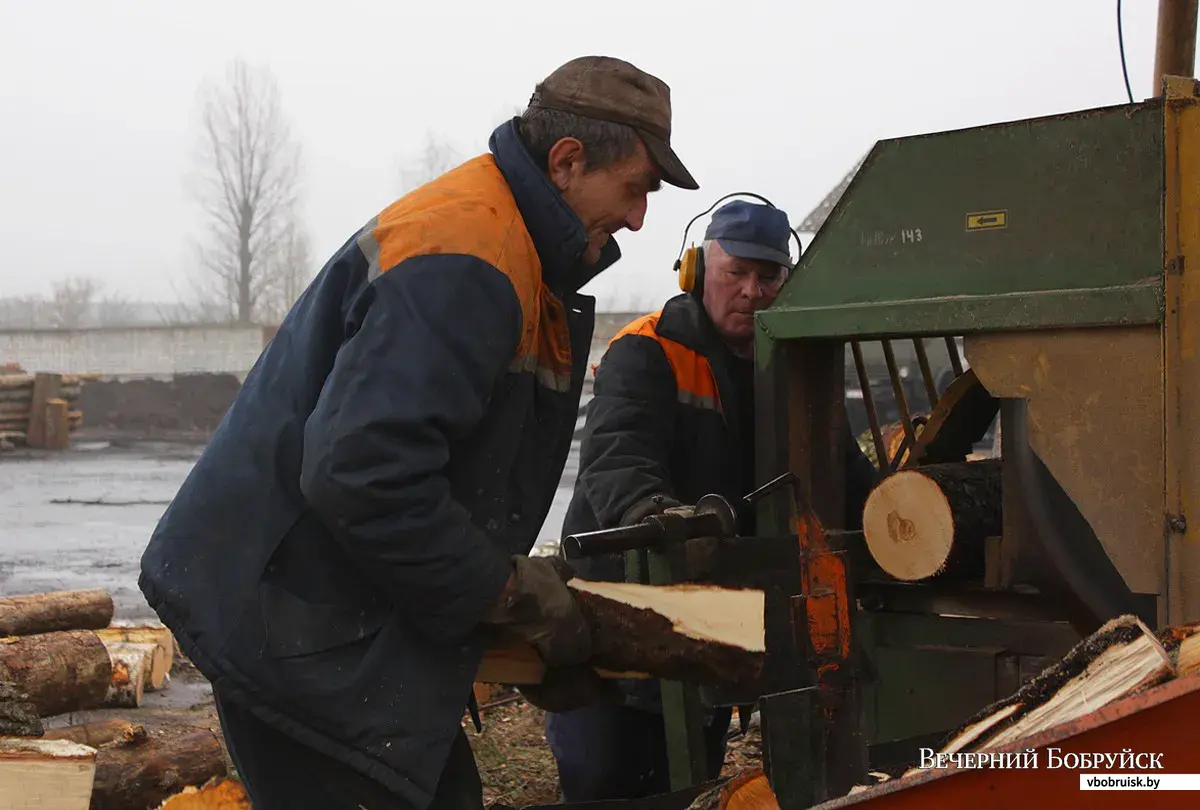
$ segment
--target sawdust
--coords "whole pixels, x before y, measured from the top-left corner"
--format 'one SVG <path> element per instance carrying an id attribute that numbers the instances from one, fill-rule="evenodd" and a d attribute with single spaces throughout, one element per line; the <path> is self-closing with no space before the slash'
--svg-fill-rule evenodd
<path id="1" fill-rule="evenodd" d="M 92 434 L 117 432 L 143 438 L 154 438 L 175 434 L 210 434 L 217 426 L 240 389 L 239 378 L 230 374 L 189 374 L 175 376 L 172 380 L 143 379 L 123 381 L 117 380 L 89 380 L 82 385 L 78 406 L 83 414 L 82 429 Z"/>

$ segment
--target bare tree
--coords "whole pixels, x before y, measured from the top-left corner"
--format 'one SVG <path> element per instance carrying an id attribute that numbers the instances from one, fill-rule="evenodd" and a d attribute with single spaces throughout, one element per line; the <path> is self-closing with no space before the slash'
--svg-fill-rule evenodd
<path id="1" fill-rule="evenodd" d="M 81 277 L 71 277 L 53 283 L 51 295 L 46 303 L 49 326 L 56 329 L 79 329 L 88 325 L 101 287 L 100 283 L 91 278 Z"/>
<path id="2" fill-rule="evenodd" d="M 315 275 L 311 262 L 312 252 L 309 237 L 296 217 L 290 217 L 285 224 L 279 247 L 272 259 L 273 263 L 269 274 L 271 285 L 266 296 L 264 313 L 272 324 L 279 324 Z"/>
<path id="3" fill-rule="evenodd" d="M 277 256 L 285 241 L 291 213 L 298 199 L 300 153 L 284 114 L 277 84 L 268 70 L 252 68 L 240 60 L 232 63 L 222 84 L 209 83 L 203 90 L 201 138 L 194 192 L 206 219 L 206 236 L 196 247 L 201 272 L 195 283 L 197 318 L 204 320 L 224 320 L 250 325 L 259 315 L 274 281 L 270 275 L 278 265 Z"/>
<path id="4" fill-rule="evenodd" d="M 441 136 L 436 136 L 432 131 L 427 131 L 424 143 L 413 159 L 400 169 L 400 192 L 406 193 L 432 180 L 458 165 L 461 161 L 457 152 L 447 139 Z"/>

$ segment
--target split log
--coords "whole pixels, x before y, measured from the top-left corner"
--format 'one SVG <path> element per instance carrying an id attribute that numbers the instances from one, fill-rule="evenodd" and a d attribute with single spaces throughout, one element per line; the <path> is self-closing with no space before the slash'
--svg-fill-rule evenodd
<path id="1" fill-rule="evenodd" d="M 17 636 L 71 630 L 93 630 L 107 627 L 112 620 L 114 612 L 114 604 L 110 594 L 104 590 L 71 590 L 0 598 L 0 636 Z"/>
<path id="2" fill-rule="evenodd" d="M 982 575 L 985 555 L 985 539 L 1001 535 L 1003 520 L 1000 460 L 990 460 L 929 465 L 904 470 L 885 478 L 869 495 L 863 510 L 863 529 L 865 541 L 874 560 L 885 572 L 899 580 L 916 581 L 944 574 Z"/>
<path id="3" fill-rule="evenodd" d="M 181 735 L 154 737 L 139 743 L 121 744 L 100 748 L 97 753 L 95 779 L 90 810 L 121 810 L 156 807 L 188 786 L 198 787 L 213 779 L 228 776 L 225 755 L 218 736 L 210 730 L 196 730 Z"/>
<path id="4" fill-rule="evenodd" d="M 96 752 L 93 748 L 64 740 L 0 739 L 0 806 L 7 808 L 37 808 L 47 810 L 88 810 L 96 764 Z"/>
<path id="5" fill-rule="evenodd" d="M 146 730 L 139 724 L 134 724 L 127 720 L 116 718 L 46 730 L 42 739 L 53 740 L 65 740 L 96 748 L 116 742 L 133 742 L 146 737 Z"/>
<path id="6" fill-rule="evenodd" d="M 1178 650 L 1177 677 L 1184 677 L 1200 673 L 1200 635 L 1194 635 L 1185 639 L 1180 645 Z"/>
<path id="7" fill-rule="evenodd" d="M 107 644 L 123 642 L 141 644 L 153 644 L 156 648 L 152 658 L 152 664 L 145 687 L 146 691 L 156 691 L 165 688 L 169 682 L 169 675 L 174 663 L 175 641 L 172 632 L 165 625 L 134 622 L 116 621 L 108 627 L 96 631 L 98 636 Z"/>
<path id="8" fill-rule="evenodd" d="M 1135 616 L 1123 616 L 1109 622 L 1078 644 L 1056 664 L 1042 672 L 1010 697 L 984 709 L 958 730 L 941 750 L 943 754 L 986 751 L 1020 740 L 1083 716 L 1113 702 L 1174 677 L 1175 671 L 1168 654 L 1156 636 Z M 904 775 L 921 770 L 915 767 Z"/>
<path id="9" fill-rule="evenodd" d="M 29 698 L 29 696 L 12 682 L 0 681 L 0 735 L 23 737 L 40 737 L 43 733 L 43 726 L 36 707 Z"/>
<path id="10" fill-rule="evenodd" d="M 99 707 L 103 705 L 112 677 L 112 665 L 108 650 L 92 630 L 72 630 L 25 636 L 0 638 L 0 680 L 10 680 L 26 693 L 42 717 Z"/>
<path id="11" fill-rule="evenodd" d="M 198 788 L 189 786 L 159 806 L 156 810 L 252 810 L 249 798 L 241 782 L 231 778 L 217 778 Z"/>
<path id="12" fill-rule="evenodd" d="M 148 671 L 152 666 L 153 645 L 132 645 L 119 642 L 105 645 L 111 660 L 111 679 L 105 696 L 104 705 L 110 708 L 138 708 L 141 704 Z"/>
<path id="13" fill-rule="evenodd" d="M 692 584 L 656 586 L 616 582 L 593 582 L 574 579 L 569 584 L 593 633 L 593 653 L 588 663 L 607 677 L 651 677 L 716 686 L 733 686 L 754 683 L 759 676 L 765 658 L 764 597 L 763 591 Z M 545 671 L 535 651 L 515 645 L 498 645 L 488 650 L 476 680 L 481 683 L 528 684 L 540 682 Z"/>

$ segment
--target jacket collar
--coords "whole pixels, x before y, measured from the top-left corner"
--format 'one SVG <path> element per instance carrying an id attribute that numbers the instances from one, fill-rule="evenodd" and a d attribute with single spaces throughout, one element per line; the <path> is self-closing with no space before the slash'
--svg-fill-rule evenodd
<path id="1" fill-rule="evenodd" d="M 583 224 L 534 161 L 519 137 L 516 124 L 518 119 L 514 118 L 495 129 L 489 141 L 489 149 L 512 192 L 526 227 L 530 234 L 542 265 L 544 283 L 553 290 L 575 292 L 617 261 L 622 255 L 615 239 L 610 238 L 602 250 L 599 261 L 593 266 L 584 265 L 580 260 L 587 245 L 587 237 Z"/>
<path id="2" fill-rule="evenodd" d="M 688 293 L 682 293 L 666 301 L 664 305 L 656 329 L 659 334 L 684 346 L 706 357 L 711 357 L 727 350 L 702 304 Z"/>

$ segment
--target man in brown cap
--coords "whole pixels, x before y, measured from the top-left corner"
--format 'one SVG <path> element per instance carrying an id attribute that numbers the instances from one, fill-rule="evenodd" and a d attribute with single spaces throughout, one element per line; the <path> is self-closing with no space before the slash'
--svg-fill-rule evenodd
<path id="1" fill-rule="evenodd" d="M 484 651 L 498 631 L 536 648 L 551 673 L 538 698 L 554 706 L 556 684 L 588 684 L 568 675 L 590 656 L 591 638 L 565 582 L 571 575 L 556 558 L 528 556 L 550 507 L 572 442 L 594 321 L 594 299 L 577 291 L 620 257 L 613 233 L 642 228 L 649 194 L 664 182 L 688 189 L 697 185 L 670 146 L 670 90 L 661 81 L 616 58 L 590 57 L 570 61 L 539 84 L 525 113 L 495 129 L 486 152 L 401 198 L 372 218 L 331 257 L 285 319 L 156 529 L 142 558 L 141 590 L 213 687 L 229 751 L 257 809 L 481 808 L 481 782 L 461 724 Z"/>

